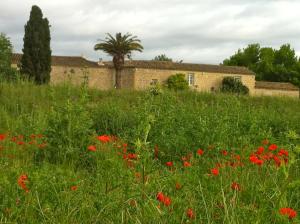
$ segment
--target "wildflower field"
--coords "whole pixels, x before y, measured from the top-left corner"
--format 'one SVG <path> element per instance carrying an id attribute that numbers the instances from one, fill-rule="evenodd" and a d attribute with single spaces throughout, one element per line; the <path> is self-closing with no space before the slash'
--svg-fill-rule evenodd
<path id="1" fill-rule="evenodd" d="M 12 83 L 0 83 L 0 223 L 146 223 L 175 223 L 194 223 L 201 224 L 214 223 L 269 224 L 300 223 L 300 99 L 239 96 L 188 92 L 123 91 L 106 91 L 88 90 L 84 87 L 73 87 L 66 84 L 59 86 L 38 86 L 26 82 Z"/>

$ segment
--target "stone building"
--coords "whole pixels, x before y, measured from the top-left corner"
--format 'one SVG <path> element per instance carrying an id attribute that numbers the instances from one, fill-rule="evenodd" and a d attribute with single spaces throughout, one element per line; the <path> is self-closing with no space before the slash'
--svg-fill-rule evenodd
<path id="1" fill-rule="evenodd" d="M 299 97 L 299 88 L 289 83 L 261 82 L 255 81 L 255 74 L 251 71 L 244 67 L 200 64 L 180 63 L 157 61 L 127 60 L 125 63 L 122 73 L 121 88 L 140 90 L 146 89 L 155 83 L 163 83 L 172 75 L 179 73 L 185 74 L 187 80 L 191 89 L 209 92 L 216 91 L 220 88 L 223 78 L 229 76 L 239 80 L 249 88 L 250 95 L 275 95 L 279 96 L 284 95 L 288 96 Z M 81 84 L 86 80 L 91 88 L 106 90 L 114 88 L 115 80 L 115 70 L 111 62 L 96 62 L 90 61 L 82 57 L 56 56 L 52 56 L 52 69 L 50 77 L 50 83 L 55 84 L 60 83 L 65 81 L 69 81 L 75 84 Z M 13 54 L 12 66 L 18 66 L 22 55 L 20 54 Z"/>

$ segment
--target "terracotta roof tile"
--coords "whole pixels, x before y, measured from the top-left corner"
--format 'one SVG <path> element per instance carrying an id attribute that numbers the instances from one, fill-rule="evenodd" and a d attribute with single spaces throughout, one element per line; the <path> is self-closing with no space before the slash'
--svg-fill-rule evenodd
<path id="1" fill-rule="evenodd" d="M 249 70 L 245 67 L 232 66 L 212 65 L 202 64 L 180 63 L 169 62 L 163 61 L 157 61 L 137 60 L 127 60 L 124 67 L 142 68 L 149 69 L 157 69 L 172 70 L 193 71 L 207 72 L 218 73 L 232 74 L 236 74 L 255 75 L 255 73 Z M 112 62 L 103 62 L 107 65 L 112 66 Z"/>
<path id="2" fill-rule="evenodd" d="M 266 89 L 283 90 L 292 90 L 299 91 L 299 88 L 296 86 L 290 83 L 278 82 L 272 82 L 260 81 L 256 81 L 255 86 L 255 88 L 260 89 Z"/>
<path id="3" fill-rule="evenodd" d="M 98 67 L 98 64 L 95 62 L 89 61 L 82 57 L 70 56 L 52 56 L 52 65 L 55 66 L 60 66 L 79 67 L 85 67 L 83 66 L 92 67 Z M 21 60 L 22 54 L 13 54 L 12 60 L 12 64 L 19 64 Z"/>

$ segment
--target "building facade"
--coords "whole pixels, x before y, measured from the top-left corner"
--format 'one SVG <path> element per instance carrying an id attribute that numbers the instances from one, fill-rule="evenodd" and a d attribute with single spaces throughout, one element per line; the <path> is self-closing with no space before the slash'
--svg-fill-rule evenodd
<path id="1" fill-rule="evenodd" d="M 289 83 L 261 82 L 255 81 L 255 74 L 251 71 L 244 67 L 200 64 L 178 63 L 159 61 L 155 61 L 127 60 L 121 73 L 122 73 L 121 88 L 126 89 L 143 90 L 148 88 L 153 84 L 158 83 L 163 84 L 172 75 L 180 73 L 185 75 L 191 89 L 204 92 L 212 92 L 217 91 L 220 87 L 224 77 L 232 77 L 239 80 L 249 88 L 249 94 L 255 96 L 267 95 L 278 96 L 286 96 L 299 97 L 299 88 Z M 104 90 L 113 89 L 115 84 L 115 70 L 111 62 L 93 62 L 81 57 L 52 56 L 52 70 L 50 76 L 50 84 L 56 84 L 68 81 L 77 85 L 87 82 L 89 87 Z M 12 66 L 17 67 L 22 56 L 21 54 L 13 54 Z"/>

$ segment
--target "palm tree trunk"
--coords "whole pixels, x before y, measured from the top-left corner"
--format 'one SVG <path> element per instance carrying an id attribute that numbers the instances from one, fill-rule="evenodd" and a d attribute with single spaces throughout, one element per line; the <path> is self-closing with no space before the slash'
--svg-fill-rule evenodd
<path id="1" fill-rule="evenodd" d="M 115 82 L 116 80 L 115 85 L 116 83 L 116 89 L 121 89 L 121 69 L 116 69 Z"/>

